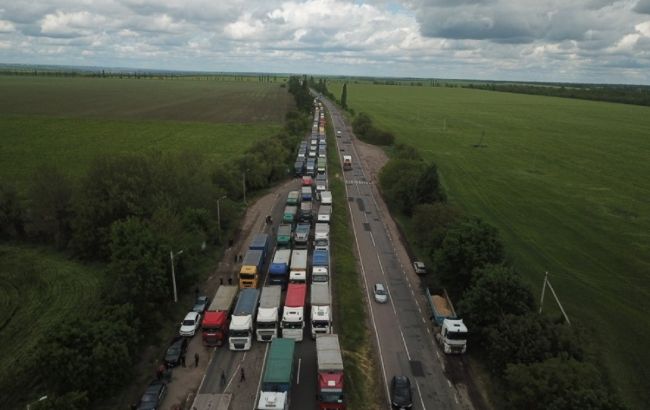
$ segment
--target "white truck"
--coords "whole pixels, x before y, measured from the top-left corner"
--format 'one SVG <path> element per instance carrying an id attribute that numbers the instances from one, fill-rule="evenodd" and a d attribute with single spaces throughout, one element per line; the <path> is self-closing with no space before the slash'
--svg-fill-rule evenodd
<path id="1" fill-rule="evenodd" d="M 310 291 L 311 319 L 311 334 L 314 339 L 317 334 L 327 334 L 331 333 L 331 304 L 329 287 L 329 283 L 325 282 L 326 283 L 312 283 Z"/>
<path id="2" fill-rule="evenodd" d="M 307 278 L 307 274 L 308 250 L 300 250 L 296 249 L 292 251 L 291 260 L 291 264 L 290 268 L 289 279 L 291 283 L 306 283 Z"/>
<path id="3" fill-rule="evenodd" d="M 332 208 L 331 205 L 321 205 L 318 211 L 317 222 L 325 223 L 329 223 L 331 219 Z"/>
<path id="4" fill-rule="evenodd" d="M 330 228 L 329 224 L 325 223 L 315 223 L 314 243 L 313 244 L 314 250 L 319 249 L 329 250 L 329 238 Z"/>
<path id="5" fill-rule="evenodd" d="M 249 350 L 252 346 L 253 328 L 259 297 L 259 290 L 255 288 L 246 288 L 241 290 L 231 318 L 229 330 L 229 349 L 235 351 Z"/>
<path id="6" fill-rule="evenodd" d="M 279 318 L 280 320 L 279 314 L 282 286 L 275 285 L 263 287 L 261 295 L 257 313 L 256 326 L 257 341 L 269 342 L 278 336 Z"/>
<path id="7" fill-rule="evenodd" d="M 323 191 L 320 193 L 320 197 L 321 205 L 332 205 L 332 195 L 331 191 Z"/>

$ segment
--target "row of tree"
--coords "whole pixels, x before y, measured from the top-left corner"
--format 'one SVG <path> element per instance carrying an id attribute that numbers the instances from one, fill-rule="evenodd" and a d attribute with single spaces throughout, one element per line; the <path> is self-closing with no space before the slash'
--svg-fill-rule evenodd
<path id="1" fill-rule="evenodd" d="M 395 136 L 390 132 L 382 130 L 376 127 L 368 114 L 362 112 L 357 114 L 352 122 L 353 130 L 356 136 L 363 141 L 372 144 L 386 146 L 393 145 L 395 141 Z"/>
<path id="2" fill-rule="evenodd" d="M 471 344 L 480 357 L 485 358 L 485 363 L 502 391 L 498 407 L 508 409 L 572 409 L 579 408 L 602 409 L 624 409 L 612 390 L 596 360 L 596 356 L 582 329 L 570 326 L 557 319 L 536 313 L 536 307 L 532 292 L 520 275 L 507 261 L 505 248 L 499 237 L 497 229 L 478 218 L 467 216 L 447 203 L 435 164 L 425 162 L 415 148 L 400 144 L 394 146 L 392 159 L 382 168 L 379 180 L 382 194 L 392 210 L 411 218 L 416 246 L 428 254 L 435 276 L 427 281 L 428 286 L 444 286 L 457 304 L 458 310 L 471 331 Z M 358 124 L 360 115 L 354 120 Z"/>
<path id="3" fill-rule="evenodd" d="M 38 374 L 37 382 L 46 386 L 54 398 L 38 404 L 39 408 L 85 408 L 88 403 L 108 396 L 124 385 L 132 375 L 132 364 L 144 346 L 143 334 L 155 334 L 169 316 L 172 291 L 169 254 L 184 249 L 183 256 L 176 261 L 176 277 L 179 290 L 194 288 L 197 278 L 195 267 L 205 244 L 219 244 L 229 237 L 240 217 L 245 189 L 251 193 L 287 177 L 295 147 L 309 127 L 309 115 L 293 112 L 287 114 L 284 132 L 253 144 L 241 157 L 214 164 L 195 154 L 141 153 L 117 155 L 95 159 L 82 179 L 74 182 L 58 169 L 46 168 L 36 171 L 30 187 L 24 195 L 5 183 L 0 184 L 0 235 L 6 240 L 52 244 L 73 257 L 106 265 L 106 283 L 97 310 L 60 324 L 56 333 L 33 354 L 32 371 L 24 372 L 25 380 L 14 379 L 11 386 L 0 386 L 2 392 L 30 381 Z"/>
<path id="4" fill-rule="evenodd" d="M 650 87 L 637 85 L 615 85 L 593 84 L 529 84 L 507 83 L 463 83 L 463 87 L 480 89 L 494 91 L 570 98 L 612 102 L 647 106 L 650 105 Z"/>

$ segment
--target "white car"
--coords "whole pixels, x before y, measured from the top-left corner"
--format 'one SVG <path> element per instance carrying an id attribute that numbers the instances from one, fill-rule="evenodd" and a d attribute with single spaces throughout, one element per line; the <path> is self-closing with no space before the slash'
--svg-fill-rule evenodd
<path id="1" fill-rule="evenodd" d="M 413 264 L 414 269 L 417 275 L 423 275 L 427 273 L 426 267 L 423 262 L 418 261 L 414 261 Z"/>
<path id="2" fill-rule="evenodd" d="M 373 291 L 376 302 L 381 303 L 386 303 L 388 300 L 388 294 L 383 284 L 379 283 L 378 283 L 374 285 Z"/>
<path id="3" fill-rule="evenodd" d="M 200 325 L 201 319 L 201 315 L 196 312 L 189 312 L 185 317 L 185 318 L 181 323 L 179 334 L 182 336 L 186 336 L 190 337 L 194 336 L 196 332 Z"/>

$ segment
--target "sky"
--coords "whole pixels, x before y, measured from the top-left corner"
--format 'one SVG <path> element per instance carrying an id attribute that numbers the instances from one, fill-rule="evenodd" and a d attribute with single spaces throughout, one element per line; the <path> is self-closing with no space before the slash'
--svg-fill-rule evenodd
<path id="1" fill-rule="evenodd" d="M 0 0 L 0 63 L 73 65 L 178 70 L 295 73 L 334 75 L 478 79 L 495 80 L 650 84 L 650 0 L 306 0 Z"/>

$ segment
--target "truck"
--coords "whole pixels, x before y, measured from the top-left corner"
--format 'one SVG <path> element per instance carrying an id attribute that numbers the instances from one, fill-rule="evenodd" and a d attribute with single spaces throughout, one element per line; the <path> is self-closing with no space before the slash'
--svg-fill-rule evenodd
<path id="1" fill-rule="evenodd" d="M 291 242 L 292 228 L 291 224 L 286 224 L 282 223 L 278 227 L 276 238 L 276 244 L 278 248 L 291 248 Z"/>
<path id="2" fill-rule="evenodd" d="M 257 288 L 261 271 L 264 261 L 264 251 L 257 249 L 255 250 L 249 249 L 246 253 L 243 260 L 239 275 L 239 285 L 241 289 L 248 288 Z"/>
<path id="3" fill-rule="evenodd" d="M 329 286 L 329 282 L 321 282 L 319 283 L 312 283 L 310 289 L 311 321 L 311 332 L 312 338 L 316 338 L 316 334 L 326 334 L 331 333 L 331 304 Z"/>
<path id="4" fill-rule="evenodd" d="M 311 224 L 311 222 L 313 219 L 313 211 L 312 202 L 310 201 L 306 201 L 301 203 L 300 207 L 298 220 L 301 222 L 306 222 Z"/>
<path id="5" fill-rule="evenodd" d="M 344 155 L 343 158 L 343 169 L 346 170 L 351 170 L 352 168 L 352 159 L 351 155 Z"/>
<path id="6" fill-rule="evenodd" d="M 204 314 L 201 326 L 202 330 L 202 338 L 204 346 L 222 346 L 227 338 L 230 316 L 239 288 L 234 285 L 221 285 L 218 289 L 210 305 Z"/>
<path id="7" fill-rule="evenodd" d="M 295 217 L 297 212 L 297 206 L 296 206 L 290 205 L 292 206 L 285 206 L 283 213 L 283 218 L 282 222 L 284 223 L 291 224 L 295 221 Z"/>
<path id="8" fill-rule="evenodd" d="M 290 339 L 279 339 L 277 338 L 272 340 L 265 364 L 261 382 L 259 400 L 256 409 L 261 410 L 273 409 L 278 410 L 289 410 L 289 405 L 293 378 L 295 341 Z"/>
<path id="9" fill-rule="evenodd" d="M 266 259 L 268 255 L 269 245 L 270 241 L 269 240 L 269 235 L 265 233 L 257 233 L 254 237 L 249 246 L 249 250 L 259 250 L 263 251 L 263 264 Z"/>
<path id="10" fill-rule="evenodd" d="M 318 212 L 317 221 L 320 222 L 329 223 L 331 220 L 331 216 L 332 210 L 331 205 L 321 205 L 319 208 Z"/>
<path id="11" fill-rule="evenodd" d="M 462 319 L 458 318 L 455 311 L 452 303 L 445 289 L 433 289 L 427 288 L 426 293 L 427 299 L 431 309 L 435 333 L 435 338 L 442 347 L 444 352 L 447 354 L 453 353 L 458 354 L 466 353 L 468 330 Z"/>
<path id="12" fill-rule="evenodd" d="M 299 191 L 295 190 L 289 192 L 287 196 L 286 205 L 298 205 L 298 204 L 300 200 L 300 195 Z"/>
<path id="13" fill-rule="evenodd" d="M 332 196 L 331 191 L 323 191 L 320 193 L 320 197 L 321 205 L 332 205 Z"/>
<path id="14" fill-rule="evenodd" d="M 328 267 L 329 265 L 329 251 L 325 250 L 314 250 L 312 257 L 312 266 L 314 267 L 321 266 Z"/>
<path id="15" fill-rule="evenodd" d="M 310 186 L 303 186 L 301 189 L 301 200 L 304 201 L 311 201 L 312 199 L 313 192 L 312 191 L 312 187 Z"/>
<path id="16" fill-rule="evenodd" d="M 290 283 L 306 283 L 307 273 L 307 264 L 308 252 L 306 249 L 304 250 L 295 249 L 292 251 L 289 278 Z"/>
<path id="17" fill-rule="evenodd" d="M 318 174 L 315 180 L 316 192 L 319 194 L 323 191 L 327 190 L 328 185 L 327 176 L 324 174 Z"/>
<path id="18" fill-rule="evenodd" d="M 281 286 L 271 285 L 273 286 L 267 286 L 262 289 L 256 320 L 256 333 L 258 341 L 270 341 L 278 336 L 279 318 L 279 314 L 281 299 L 281 294 L 282 290 Z"/>
<path id="19" fill-rule="evenodd" d="M 289 338 L 298 341 L 303 341 L 303 330 L 305 325 L 304 320 L 304 309 L 305 305 L 307 288 L 305 283 L 290 283 L 288 287 L 283 312 L 281 326 L 283 338 Z"/>
<path id="20" fill-rule="evenodd" d="M 311 225 L 308 223 L 298 223 L 294 231 L 294 249 L 308 249 L 311 230 Z"/>
<path id="21" fill-rule="evenodd" d="M 291 249 L 277 249 L 269 267 L 269 283 L 272 285 L 279 285 L 285 288 L 288 281 L 290 261 L 291 259 Z"/>
<path id="22" fill-rule="evenodd" d="M 311 279 L 312 283 L 325 283 L 329 282 L 329 272 L 328 267 L 322 266 L 313 266 L 312 269 Z"/>
<path id="23" fill-rule="evenodd" d="M 298 177 L 303 175 L 305 168 L 306 162 L 302 159 L 298 158 L 294 163 L 294 176 Z"/>
<path id="24" fill-rule="evenodd" d="M 251 350 L 252 345 L 253 325 L 255 321 L 256 312 L 260 293 L 258 289 L 252 288 L 241 289 L 241 291 L 231 318 L 229 330 L 229 349 L 235 351 Z"/>
<path id="25" fill-rule="evenodd" d="M 329 224 L 325 223 L 315 223 L 314 240 L 314 249 L 320 249 L 329 250 L 329 236 L 330 228 Z"/>
<path id="26" fill-rule="evenodd" d="M 346 408 L 344 400 L 344 370 L 341 350 L 338 335 L 334 334 L 319 334 L 316 338 L 317 368 L 318 375 L 317 380 L 318 410 L 342 410 Z"/>

